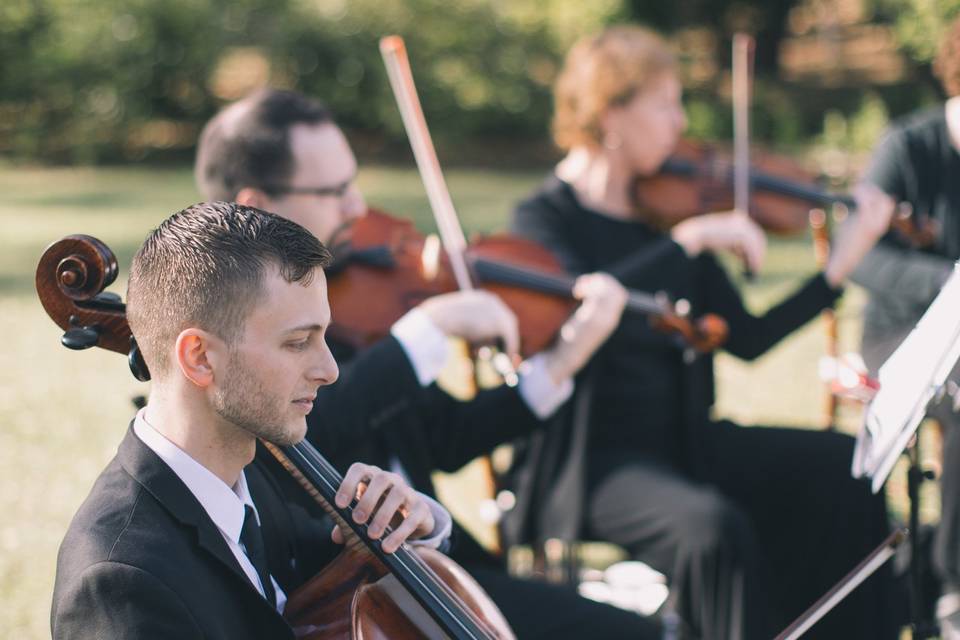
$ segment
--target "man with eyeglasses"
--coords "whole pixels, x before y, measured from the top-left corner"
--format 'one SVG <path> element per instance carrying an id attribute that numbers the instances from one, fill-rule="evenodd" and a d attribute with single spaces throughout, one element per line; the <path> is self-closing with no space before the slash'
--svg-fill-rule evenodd
<path id="1" fill-rule="evenodd" d="M 500 339 L 509 353 L 518 350 L 517 319 L 498 297 L 485 291 L 454 292 L 428 299 L 395 323 L 388 338 L 361 352 L 330 342 L 341 369 L 339 381 L 318 393 L 307 437 L 337 463 L 360 459 L 403 473 L 418 490 L 433 496 L 432 471 L 453 471 L 504 442 L 537 430 L 572 394 L 574 376 L 616 327 L 627 297 L 624 288 L 607 274 L 584 275 L 576 282 L 575 295 L 583 301 L 552 348 L 522 363 L 518 385 L 482 391 L 471 402 L 458 402 L 434 384 L 447 357 L 448 337 L 459 337 L 474 343 Z M 341 226 L 366 214 L 365 200 L 355 183 L 358 165 L 345 137 L 324 105 L 292 91 L 263 90 L 225 108 L 205 126 L 199 144 L 195 169 L 196 182 L 206 199 L 233 201 L 276 213 L 303 225 L 326 244 Z M 465 566 L 497 603 L 519 638 L 649 638 L 660 637 L 654 625 L 640 616 L 581 598 L 572 590 L 513 578 L 465 532 L 455 527 L 453 558 Z M 279 482 L 290 483 L 285 473 L 276 474 Z"/>

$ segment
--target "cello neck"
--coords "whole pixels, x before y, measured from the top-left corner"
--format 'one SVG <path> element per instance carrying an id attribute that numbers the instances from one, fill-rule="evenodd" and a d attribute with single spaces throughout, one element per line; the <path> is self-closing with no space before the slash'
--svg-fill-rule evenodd
<path id="1" fill-rule="evenodd" d="M 353 504 L 343 509 L 335 506 L 334 499 L 343 477 L 308 441 L 304 440 L 296 444 L 281 447 L 262 440 L 263 445 L 280 463 L 310 494 L 341 528 L 348 545 L 364 545 L 397 579 L 447 634 L 455 640 L 472 640 L 493 638 L 493 634 L 486 625 L 440 582 L 436 576 L 408 546 L 403 545 L 393 553 L 383 553 L 380 540 L 372 540 L 367 534 L 367 524 L 356 523 L 352 517 Z"/>

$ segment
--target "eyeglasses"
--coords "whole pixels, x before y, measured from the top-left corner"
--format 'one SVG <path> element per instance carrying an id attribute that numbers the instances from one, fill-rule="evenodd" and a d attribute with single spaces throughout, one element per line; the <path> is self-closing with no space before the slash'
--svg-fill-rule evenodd
<path id="1" fill-rule="evenodd" d="M 337 185 L 324 187 L 303 187 L 281 186 L 265 186 L 260 188 L 266 193 L 271 196 L 297 194 L 313 195 L 323 197 L 333 196 L 334 197 L 343 197 L 354 182 L 355 176 L 352 176 L 349 180 Z"/>

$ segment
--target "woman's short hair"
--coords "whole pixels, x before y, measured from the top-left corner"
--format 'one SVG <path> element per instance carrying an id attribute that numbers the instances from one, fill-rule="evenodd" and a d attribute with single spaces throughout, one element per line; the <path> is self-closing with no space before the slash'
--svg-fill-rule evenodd
<path id="1" fill-rule="evenodd" d="M 582 38 L 570 50 L 554 87 L 555 109 L 553 132 L 555 142 L 563 151 L 579 145 L 596 146 L 602 144 L 601 117 L 608 108 L 628 103 L 638 93 L 646 89 L 651 82 L 666 72 L 673 72 L 676 67 L 676 60 L 665 41 L 652 31 L 641 27 L 622 25 L 608 28 L 598 34 Z"/>

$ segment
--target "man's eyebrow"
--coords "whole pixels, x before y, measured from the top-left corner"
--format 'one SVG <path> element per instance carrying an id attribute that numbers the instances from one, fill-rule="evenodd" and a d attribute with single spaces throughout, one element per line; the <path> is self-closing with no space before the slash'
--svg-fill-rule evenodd
<path id="1" fill-rule="evenodd" d="M 304 331 L 310 332 L 315 331 L 320 331 L 324 329 L 324 325 L 314 323 L 310 324 L 302 325 L 288 329 L 283 332 L 285 334 L 289 334 Z"/>

